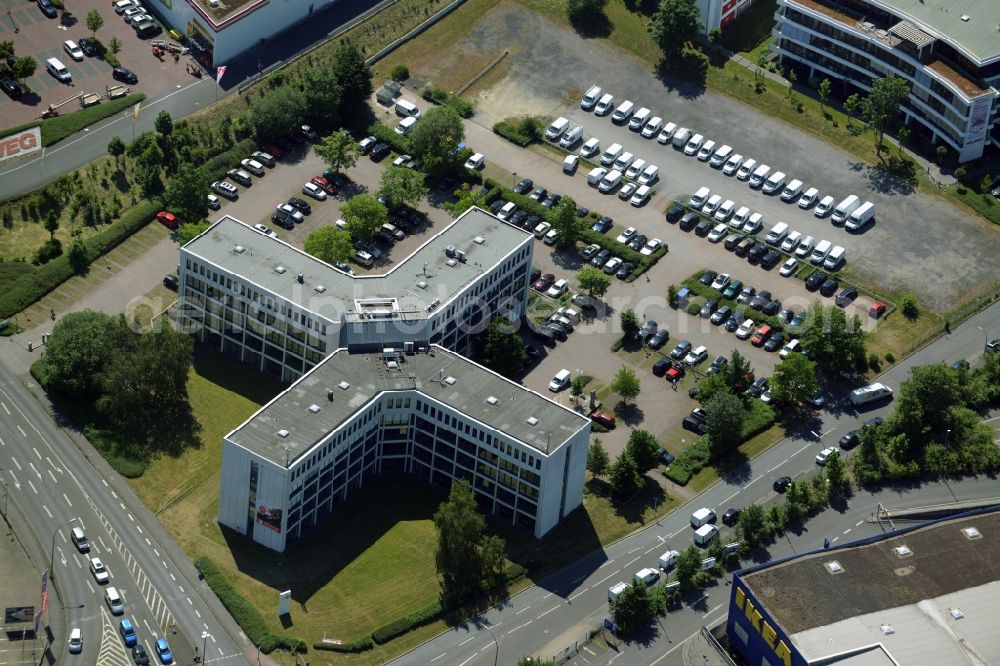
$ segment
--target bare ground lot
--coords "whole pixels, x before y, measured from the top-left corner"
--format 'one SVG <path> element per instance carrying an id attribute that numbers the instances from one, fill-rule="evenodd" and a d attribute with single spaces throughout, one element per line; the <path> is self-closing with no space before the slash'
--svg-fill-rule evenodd
<path id="1" fill-rule="evenodd" d="M 470 23 L 463 7 L 446 20 L 469 24 L 467 29 L 445 31 L 462 35 L 451 44 L 436 42 L 438 57 L 425 57 L 415 48 L 408 63 L 416 80 L 455 90 L 506 50 L 500 73 L 492 72 L 485 82 L 497 81 L 489 88 L 478 83 L 470 92 L 478 109 L 473 121 L 488 128 L 498 119 L 525 114 L 565 115 L 585 126 L 585 136 L 599 135 L 605 147 L 615 140 L 661 168 L 660 195 L 683 196 L 703 185 L 765 214 L 765 222 L 787 221 L 793 228 L 847 247 L 850 275 L 882 293 L 914 292 L 922 304 L 943 313 L 976 294 L 996 279 L 987 269 L 1000 246 L 996 228 L 944 201 L 909 190 L 906 185 L 882 179 L 878 173 L 821 140 L 801 132 L 721 94 L 660 79 L 650 63 L 644 63 L 601 40 L 581 40 L 576 34 L 506 0 Z M 699 163 L 580 110 L 577 104 L 581 92 L 596 82 L 619 99 L 627 98 L 680 125 L 688 126 L 721 144 L 728 143 L 745 156 L 751 156 L 840 199 L 852 193 L 877 204 L 877 222 L 860 235 L 853 235 L 757 192 Z M 404 47 L 398 58 L 409 57 Z"/>

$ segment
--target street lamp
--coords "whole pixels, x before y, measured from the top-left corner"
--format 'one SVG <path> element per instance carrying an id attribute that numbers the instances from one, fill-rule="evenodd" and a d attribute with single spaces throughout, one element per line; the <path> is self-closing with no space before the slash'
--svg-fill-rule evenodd
<path id="1" fill-rule="evenodd" d="M 985 331 L 982 326 L 977 326 L 978 330 L 984 335 L 984 353 L 985 353 L 988 347 L 989 340 L 988 337 L 987 333 Z"/>
<path id="2" fill-rule="evenodd" d="M 80 520 L 79 517 L 75 517 L 57 527 L 52 536 L 50 551 L 50 563 L 49 572 L 50 580 L 54 580 L 54 556 L 55 538 L 56 536 L 62 528 Z"/>
<path id="3" fill-rule="evenodd" d="M 211 636 L 207 631 L 203 631 L 202 636 L 203 642 L 201 656 L 201 660 L 203 663 L 206 659 L 207 651 L 207 639 Z"/>
<path id="4" fill-rule="evenodd" d="M 494 641 L 495 647 L 495 655 L 494 666 L 497 666 L 498 662 L 499 650 L 499 644 L 497 639 L 491 628 L 487 625 L 485 625 L 487 630 L 490 634 Z"/>

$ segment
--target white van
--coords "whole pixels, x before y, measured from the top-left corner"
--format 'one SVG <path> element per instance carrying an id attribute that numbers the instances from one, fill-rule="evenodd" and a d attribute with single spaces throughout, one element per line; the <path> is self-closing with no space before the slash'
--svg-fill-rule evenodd
<path id="1" fill-rule="evenodd" d="M 691 207 L 700 209 L 706 202 L 711 195 L 711 191 L 709 187 L 703 186 L 690 198 L 689 203 Z"/>
<path id="2" fill-rule="evenodd" d="M 406 135 L 410 132 L 417 121 L 417 118 L 411 116 L 403 119 L 394 129 L 397 134 Z"/>
<path id="3" fill-rule="evenodd" d="M 665 145 L 671 142 L 678 128 L 676 124 L 672 122 L 668 122 L 660 132 L 657 139 L 658 143 Z"/>
<path id="4" fill-rule="evenodd" d="M 561 369 L 552 379 L 548 385 L 548 389 L 553 392 L 558 392 L 568 387 L 571 380 L 571 372 L 567 369 Z"/>
<path id="5" fill-rule="evenodd" d="M 681 127 L 674 133 L 672 141 L 674 147 L 679 149 L 684 147 L 693 134 L 692 130 L 685 127 Z"/>
<path id="6" fill-rule="evenodd" d="M 613 122 L 619 123 L 623 123 L 630 118 L 634 110 L 634 103 L 628 100 L 625 100 L 615 109 L 612 118 Z"/>
<path id="7" fill-rule="evenodd" d="M 608 593 L 608 599 L 609 603 L 614 601 L 619 595 L 627 589 L 628 585 L 624 582 L 619 582 L 609 588 Z"/>
<path id="8" fill-rule="evenodd" d="M 502 220 L 507 220 L 515 211 L 517 207 L 514 202 L 508 202 L 497 212 L 497 217 Z"/>
<path id="9" fill-rule="evenodd" d="M 405 117 L 420 118 L 420 111 L 413 103 L 403 99 L 399 99 L 395 105 L 395 112 L 397 116 Z"/>
<path id="10" fill-rule="evenodd" d="M 756 234 L 763 228 L 763 215 L 758 212 L 753 212 L 750 216 L 746 223 L 744 224 L 743 231 L 749 234 Z"/>
<path id="11" fill-rule="evenodd" d="M 590 87 L 583 97 L 580 104 L 581 108 L 588 111 L 595 106 L 602 95 L 602 90 L 600 86 L 595 85 Z"/>
<path id="12" fill-rule="evenodd" d="M 658 179 L 658 167 L 654 165 L 648 165 L 639 176 L 638 179 L 639 184 L 644 185 L 653 185 Z"/>
<path id="13" fill-rule="evenodd" d="M 716 519 L 716 515 L 714 511 L 708 508 L 700 508 L 693 513 L 690 519 L 691 526 L 696 529 L 708 523 L 714 522 Z"/>
<path id="14" fill-rule="evenodd" d="M 650 109 L 643 107 L 632 116 L 629 122 L 628 126 L 630 130 L 638 132 L 642 129 L 651 115 Z"/>
<path id="15" fill-rule="evenodd" d="M 613 107 L 614 103 L 614 97 L 610 94 L 604 94 L 595 106 L 594 111 L 596 115 L 601 116 L 607 115 Z"/>
<path id="16" fill-rule="evenodd" d="M 750 208 L 743 206 L 738 209 L 729 223 L 730 227 L 737 231 L 742 228 L 749 218 L 751 213 Z"/>
<path id="17" fill-rule="evenodd" d="M 80 553 L 86 553 L 90 551 L 90 547 L 89 542 L 82 528 L 78 527 L 74 527 L 71 531 L 71 541 Z"/>
<path id="18" fill-rule="evenodd" d="M 818 265 L 823 263 L 830 251 L 832 245 L 830 241 L 826 240 L 821 240 L 816 246 L 812 253 L 810 260 L 813 264 Z"/>
<path id="19" fill-rule="evenodd" d="M 719 533 L 719 528 L 711 524 L 706 524 L 696 530 L 693 536 L 693 542 L 699 546 L 706 546 L 714 539 L 718 537 Z"/>
<path id="20" fill-rule="evenodd" d="M 835 224 L 841 224 L 845 222 L 847 218 L 860 204 L 859 198 L 855 195 L 850 195 L 838 204 L 832 215 L 832 222 Z"/>
<path id="21" fill-rule="evenodd" d="M 570 148 L 580 141 L 582 138 L 582 134 L 583 130 L 582 126 L 574 126 L 565 132 L 559 140 L 560 145 L 565 148 Z"/>
<path id="22" fill-rule="evenodd" d="M 124 611 L 123 600 L 115 587 L 108 587 L 105 592 L 105 601 L 112 615 L 122 615 Z"/>
<path id="23" fill-rule="evenodd" d="M 611 192 L 620 185 L 623 175 L 620 171 L 612 170 L 605 175 L 601 180 L 598 186 L 599 191 L 606 194 Z"/>
<path id="24" fill-rule="evenodd" d="M 845 229 L 850 230 L 857 230 L 862 228 L 868 224 L 873 218 L 875 214 L 875 206 L 873 203 L 866 201 L 849 215 L 845 225 Z"/>
<path id="25" fill-rule="evenodd" d="M 771 168 L 765 164 L 760 164 L 753 172 L 749 179 L 749 185 L 751 188 L 758 189 L 762 187 L 765 181 L 771 173 Z"/>
<path id="26" fill-rule="evenodd" d="M 752 158 L 748 158 L 741 164 L 737 170 L 736 176 L 739 181 L 747 181 L 751 176 L 753 172 L 757 167 L 758 165 L 756 160 Z"/>
<path id="27" fill-rule="evenodd" d="M 762 187 L 763 194 L 772 194 L 780 191 L 785 184 L 786 175 L 782 172 L 778 171 L 770 175 L 764 183 Z"/>
<path id="28" fill-rule="evenodd" d="M 688 156 L 695 155 L 701 147 L 704 142 L 704 137 L 700 134 L 694 134 L 687 143 L 684 149 L 684 154 Z"/>
<path id="29" fill-rule="evenodd" d="M 789 225 L 783 222 L 779 222 L 773 226 L 766 236 L 765 238 L 765 242 L 772 245 L 778 245 L 787 235 L 789 231 Z"/>
<path id="30" fill-rule="evenodd" d="M 70 82 L 72 77 L 69 71 L 59 59 L 53 57 L 48 59 L 46 62 L 46 68 L 49 73 L 58 80 L 64 83 Z"/>
<path id="31" fill-rule="evenodd" d="M 630 201 L 630 204 L 635 207 L 639 207 L 646 204 L 651 195 L 651 188 L 647 185 L 640 185 L 634 193 Z"/>
<path id="32" fill-rule="evenodd" d="M 607 174 L 608 170 L 602 167 L 597 167 L 588 172 L 587 179 L 588 185 L 593 186 L 597 186 L 606 174 Z"/>
<path id="33" fill-rule="evenodd" d="M 733 148 L 728 145 L 723 145 L 714 153 L 709 161 L 710 166 L 717 168 L 721 168 L 724 163 L 729 159 L 733 152 Z"/>
<path id="34" fill-rule="evenodd" d="M 634 578 L 638 579 L 647 586 L 651 586 L 658 582 L 660 575 L 659 571 L 655 569 L 646 567 L 635 573 Z"/>
<path id="35" fill-rule="evenodd" d="M 846 251 L 842 246 L 837 245 L 833 247 L 823 264 L 825 269 L 832 270 L 837 269 L 842 263 L 846 261 L 845 255 Z"/>
<path id="36" fill-rule="evenodd" d="M 679 557 L 679 552 L 675 550 L 671 550 L 666 552 L 658 558 L 659 565 L 663 570 L 668 571 L 675 565 Z"/>
<path id="37" fill-rule="evenodd" d="M 780 358 L 783 359 L 787 358 L 792 353 L 800 352 L 801 345 L 798 339 L 792 339 L 780 350 L 779 355 Z"/>
<path id="38" fill-rule="evenodd" d="M 575 173 L 578 167 L 579 163 L 579 157 L 575 155 L 567 155 L 564 160 L 562 169 L 564 173 L 571 175 Z"/>
<path id="39" fill-rule="evenodd" d="M 887 398 L 891 398 L 893 393 L 891 389 L 883 384 L 879 383 L 874 383 L 852 391 L 849 397 L 850 401 L 853 405 L 860 405 Z"/>
<path id="40" fill-rule="evenodd" d="M 799 242 L 802 238 L 801 232 L 797 231 L 791 231 L 781 244 L 781 250 L 790 253 L 797 248 Z"/>
<path id="41" fill-rule="evenodd" d="M 635 156 L 630 152 L 626 151 L 621 154 L 614 162 L 613 169 L 625 172 L 624 171 L 635 161 Z"/>
<path id="42" fill-rule="evenodd" d="M 560 137 L 566 130 L 569 125 L 569 120 L 563 117 L 559 117 L 551 123 L 546 130 L 545 137 L 553 142 Z"/>
<path id="43" fill-rule="evenodd" d="M 592 137 L 585 142 L 579 151 L 580 155 L 586 158 L 591 158 L 599 152 L 600 142 L 598 138 Z"/>
<path id="44" fill-rule="evenodd" d="M 600 160 L 602 165 L 609 166 L 615 162 L 624 150 L 620 143 L 614 143 L 605 151 Z"/>
<path id="45" fill-rule="evenodd" d="M 787 185 L 781 193 L 780 198 L 786 202 L 792 202 L 798 199 L 802 193 L 803 185 L 802 180 L 794 179 Z"/>

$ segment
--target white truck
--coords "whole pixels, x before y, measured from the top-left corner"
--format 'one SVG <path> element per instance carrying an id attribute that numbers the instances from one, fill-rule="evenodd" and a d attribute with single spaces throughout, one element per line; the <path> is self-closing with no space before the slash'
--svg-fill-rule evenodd
<path id="1" fill-rule="evenodd" d="M 711 541 L 719 536 L 719 528 L 712 524 L 705 524 L 700 527 L 694 532 L 693 539 L 694 544 L 703 547 L 709 544 Z"/>

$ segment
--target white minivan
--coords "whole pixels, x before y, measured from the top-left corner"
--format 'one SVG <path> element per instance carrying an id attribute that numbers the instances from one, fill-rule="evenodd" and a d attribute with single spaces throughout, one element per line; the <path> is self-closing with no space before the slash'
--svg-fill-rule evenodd
<path id="1" fill-rule="evenodd" d="M 849 397 L 851 403 L 856 406 L 887 398 L 891 398 L 893 392 L 890 388 L 880 383 L 874 383 L 852 391 Z"/>
<path id="2" fill-rule="evenodd" d="M 821 240 L 816 246 L 811 255 L 810 260 L 813 264 L 818 265 L 823 263 L 830 251 L 832 245 L 830 241 L 826 240 Z"/>
<path id="3" fill-rule="evenodd" d="M 545 137 L 551 141 L 555 141 L 557 139 L 565 132 L 569 125 L 569 120 L 563 117 L 559 117 L 551 123 L 546 130 Z"/>
<path id="4" fill-rule="evenodd" d="M 612 110 L 614 103 L 614 97 L 610 94 L 604 94 L 597 103 L 594 109 L 595 114 L 599 116 L 607 115 Z"/>
<path id="5" fill-rule="evenodd" d="M 779 222 L 774 225 L 765 237 L 765 242 L 771 245 L 778 245 L 787 235 L 789 231 L 789 227 L 787 223 Z"/>
<path id="6" fill-rule="evenodd" d="M 596 155 L 599 151 L 600 147 L 600 143 L 599 139 L 595 137 L 592 137 L 587 140 L 579 150 L 579 154 L 583 157 L 590 158 Z"/>
<path id="7" fill-rule="evenodd" d="M 403 99 L 399 99 L 395 104 L 395 112 L 397 116 L 419 118 L 420 116 L 420 111 L 413 103 Z"/>
<path id="8" fill-rule="evenodd" d="M 614 143 L 605 151 L 601 158 L 601 164 L 605 166 L 609 166 L 613 164 L 623 152 L 624 150 L 621 144 Z"/>
<path id="9" fill-rule="evenodd" d="M 601 180 L 598 186 L 599 192 L 606 194 L 610 193 L 618 187 L 621 183 L 623 175 L 619 170 L 612 170 L 605 175 Z"/>
<path id="10" fill-rule="evenodd" d="M 684 154 L 688 156 L 692 156 L 696 154 L 704 143 L 704 136 L 700 134 L 694 134 L 687 143 L 684 149 Z"/>
<path id="11" fill-rule="evenodd" d="M 786 176 L 783 172 L 777 171 L 770 175 L 764 183 L 762 187 L 762 192 L 766 194 L 772 194 L 780 191 L 785 184 Z"/>
<path id="12" fill-rule="evenodd" d="M 562 369 L 557 372 L 548 385 L 549 390 L 553 392 L 559 392 L 569 386 L 571 378 L 571 372 L 567 369 Z"/>
<path id="13" fill-rule="evenodd" d="M 582 138 L 583 129 L 582 126 L 574 126 L 566 131 L 562 136 L 559 141 L 560 146 L 567 148 L 571 148 L 579 142 Z"/>
<path id="14" fill-rule="evenodd" d="M 105 601 L 112 615 L 122 615 L 124 611 L 123 600 L 115 587 L 108 587 L 105 591 Z"/>
<path id="15" fill-rule="evenodd" d="M 765 164 L 760 164 L 753 172 L 749 179 L 749 185 L 751 188 L 758 189 L 762 187 L 765 181 L 771 174 L 771 168 Z"/>
<path id="16" fill-rule="evenodd" d="M 69 71 L 59 59 L 53 57 L 46 60 L 46 68 L 49 73 L 58 80 L 64 83 L 70 82 L 72 77 Z"/>
<path id="17" fill-rule="evenodd" d="M 634 110 L 634 103 L 628 100 L 625 100 L 617 107 L 612 115 L 612 121 L 619 124 L 623 123 L 630 118 Z"/>
<path id="18" fill-rule="evenodd" d="M 709 161 L 710 167 L 719 168 L 729 159 L 733 152 L 733 148 L 728 145 L 723 145 L 714 153 Z"/>
<path id="19" fill-rule="evenodd" d="M 651 110 L 642 106 L 632 117 L 629 122 L 628 126 L 630 130 L 638 132 L 642 129 L 647 121 L 651 116 Z"/>

